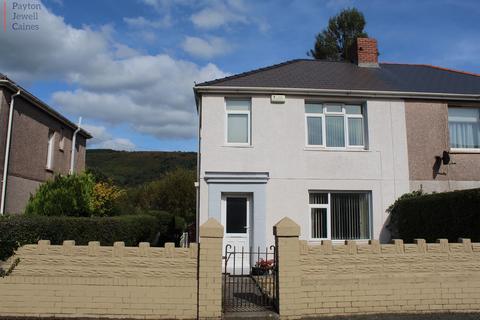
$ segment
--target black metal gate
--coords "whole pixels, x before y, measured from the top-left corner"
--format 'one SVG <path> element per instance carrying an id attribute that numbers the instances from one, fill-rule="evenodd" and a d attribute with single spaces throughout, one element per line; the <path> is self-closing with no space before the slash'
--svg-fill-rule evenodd
<path id="1" fill-rule="evenodd" d="M 264 251 L 259 246 L 255 252 L 251 247 L 247 250 L 243 248 L 238 248 L 228 245 L 225 247 L 223 279 L 223 293 L 222 306 L 224 312 L 243 312 L 262 311 L 266 310 L 277 311 L 277 293 L 278 287 L 277 260 L 275 246 L 266 247 Z"/>

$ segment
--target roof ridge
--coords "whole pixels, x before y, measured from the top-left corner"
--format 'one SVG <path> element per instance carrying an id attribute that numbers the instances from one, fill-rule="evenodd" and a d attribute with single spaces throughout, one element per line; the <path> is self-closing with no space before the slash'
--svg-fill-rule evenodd
<path id="1" fill-rule="evenodd" d="M 382 62 L 379 64 L 399 65 L 418 66 L 420 66 L 432 68 L 444 71 L 453 72 L 468 75 L 479 77 L 480 77 L 480 74 L 478 74 L 471 72 L 465 71 L 449 68 L 437 66 L 429 64 L 422 64 L 406 63 L 386 62 Z"/>
<path id="2" fill-rule="evenodd" d="M 253 74 L 273 69 L 286 65 L 301 61 L 310 60 L 312 59 L 291 59 L 293 60 L 289 60 L 279 63 L 268 66 L 250 70 L 245 72 L 240 73 L 225 77 L 203 82 L 195 85 L 196 86 L 202 86 L 214 84 L 222 81 L 235 79 Z"/>

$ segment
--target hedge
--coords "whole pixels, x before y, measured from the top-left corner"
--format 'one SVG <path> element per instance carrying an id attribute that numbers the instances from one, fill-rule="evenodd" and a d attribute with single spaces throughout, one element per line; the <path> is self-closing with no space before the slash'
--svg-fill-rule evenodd
<path id="1" fill-rule="evenodd" d="M 480 189 L 465 190 L 441 193 L 425 194 L 419 194 L 412 196 L 405 196 L 397 200 L 395 204 L 390 208 L 391 215 L 389 226 L 393 238 L 398 238 L 410 243 L 417 238 L 423 238 L 430 242 L 434 242 L 438 239 L 444 238 L 454 242 L 461 238 L 469 238 L 473 241 L 480 241 Z"/>
<path id="2" fill-rule="evenodd" d="M 0 241 L 3 246 L 13 242 L 20 245 L 37 243 L 40 239 L 50 240 L 52 244 L 62 244 L 64 240 L 75 240 L 76 244 L 81 245 L 86 245 L 90 241 L 100 241 L 101 245 L 111 245 L 116 241 L 124 241 L 126 246 L 136 246 L 141 241 L 154 242 L 156 236 L 159 229 L 159 219 L 151 215 L 130 215 L 111 217 L 68 217 L 62 216 L 54 217 L 30 215 L 15 215 L 4 217 L 0 219 Z"/>

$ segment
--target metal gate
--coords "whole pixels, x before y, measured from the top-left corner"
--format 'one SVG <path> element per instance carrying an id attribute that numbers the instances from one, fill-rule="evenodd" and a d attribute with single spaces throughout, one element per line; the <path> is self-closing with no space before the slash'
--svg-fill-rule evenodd
<path id="1" fill-rule="evenodd" d="M 238 248 L 227 245 L 225 248 L 223 278 L 223 293 L 222 306 L 224 312 L 243 312 L 262 311 L 266 310 L 277 311 L 278 284 L 277 261 L 275 246 L 266 247 L 264 251 L 259 246 L 255 252 L 251 247 L 247 250 L 243 248 Z"/>

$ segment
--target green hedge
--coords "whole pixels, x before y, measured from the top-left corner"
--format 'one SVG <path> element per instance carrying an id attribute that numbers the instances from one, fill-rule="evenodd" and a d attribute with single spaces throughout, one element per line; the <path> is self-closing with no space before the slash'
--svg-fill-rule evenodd
<path id="1" fill-rule="evenodd" d="M 101 245 L 111 245 L 116 241 L 124 241 L 126 246 L 136 246 L 141 241 L 154 242 L 159 228 L 159 219 L 151 215 L 129 215 L 113 217 L 67 217 L 63 216 L 53 217 L 43 216 L 16 215 L 12 216 L 7 216 L 0 219 L 0 244 L 7 245 L 10 243 L 17 243 L 20 245 L 37 243 L 40 239 L 50 240 L 52 244 L 62 244 L 64 240 L 75 240 L 77 245 L 86 245 L 90 241 L 100 241 Z M 8 247 L 4 251 L 9 252 Z"/>
<path id="2" fill-rule="evenodd" d="M 389 227 L 393 238 L 403 239 L 406 242 L 413 242 L 413 239 L 420 238 L 424 238 L 429 242 L 433 242 L 440 238 L 444 238 L 450 241 L 456 241 L 460 238 L 469 238 L 473 241 L 480 241 L 480 189 L 472 189 L 451 192 L 428 194 L 416 194 L 398 199 L 394 205 L 390 208 L 391 216 Z"/>

